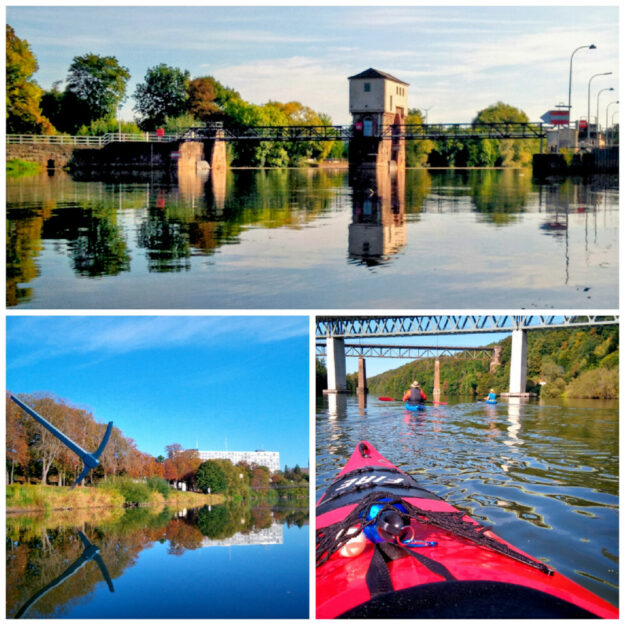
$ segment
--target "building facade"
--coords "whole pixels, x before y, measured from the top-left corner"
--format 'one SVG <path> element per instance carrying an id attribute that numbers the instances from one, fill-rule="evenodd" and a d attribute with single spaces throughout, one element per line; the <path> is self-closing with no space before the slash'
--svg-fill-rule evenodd
<path id="1" fill-rule="evenodd" d="M 354 135 L 350 145 L 350 163 L 358 166 L 373 167 L 387 166 L 392 163 L 400 167 L 405 166 L 405 141 L 396 130 L 404 123 L 408 112 L 408 84 L 387 73 L 370 68 L 349 78 L 349 106 L 354 128 Z M 386 140 L 381 138 L 383 134 L 387 135 Z"/>
<path id="2" fill-rule="evenodd" d="M 259 450 L 253 451 L 198 451 L 199 456 L 202 461 L 211 460 L 229 460 L 234 464 L 241 462 L 245 462 L 251 465 L 255 464 L 259 466 L 267 466 L 271 472 L 280 471 L 280 463 L 279 452 Z"/>

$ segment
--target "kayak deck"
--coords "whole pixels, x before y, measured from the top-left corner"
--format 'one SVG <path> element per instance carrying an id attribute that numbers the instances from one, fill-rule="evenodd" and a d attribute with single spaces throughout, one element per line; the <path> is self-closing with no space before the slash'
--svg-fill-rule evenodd
<path id="1" fill-rule="evenodd" d="M 421 618 L 480 618 L 495 614 L 500 618 L 523 617 L 532 612 L 535 618 L 617 617 L 619 611 L 607 602 L 501 539 L 417 483 L 412 477 L 395 467 L 366 441 L 362 441 L 317 505 L 317 545 L 334 541 L 333 532 L 347 523 L 351 528 L 359 526 L 359 505 L 383 494 L 387 501 L 402 500 L 407 508 L 419 510 L 409 521 L 414 541 L 433 542 L 434 546 L 412 547 L 386 543 L 375 544 L 361 536 L 363 550 L 352 557 L 345 557 L 340 550 L 318 554 L 317 581 L 317 618 L 334 618 L 340 616 L 376 618 L 393 617 Z M 468 534 L 481 533 L 496 549 L 476 542 L 436 523 L 438 517 L 452 520 Z"/>

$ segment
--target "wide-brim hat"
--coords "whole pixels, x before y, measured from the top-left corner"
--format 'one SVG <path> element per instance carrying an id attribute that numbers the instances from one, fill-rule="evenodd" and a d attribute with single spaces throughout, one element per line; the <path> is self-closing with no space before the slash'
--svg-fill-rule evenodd
<path id="1" fill-rule="evenodd" d="M 419 387 L 419 382 L 417 381 L 413 381 L 411 385 L 411 387 L 415 388 Z"/>

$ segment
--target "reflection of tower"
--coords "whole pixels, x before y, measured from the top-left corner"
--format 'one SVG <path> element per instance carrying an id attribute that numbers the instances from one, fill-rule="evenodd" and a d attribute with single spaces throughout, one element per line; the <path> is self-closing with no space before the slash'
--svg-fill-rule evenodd
<path id="1" fill-rule="evenodd" d="M 379 168 L 375 170 L 358 170 L 350 174 L 350 184 L 352 188 L 352 222 L 349 227 L 348 240 L 349 256 L 370 266 L 381 264 L 398 251 L 406 242 L 405 199 L 405 170 L 401 169 L 393 172 Z"/>

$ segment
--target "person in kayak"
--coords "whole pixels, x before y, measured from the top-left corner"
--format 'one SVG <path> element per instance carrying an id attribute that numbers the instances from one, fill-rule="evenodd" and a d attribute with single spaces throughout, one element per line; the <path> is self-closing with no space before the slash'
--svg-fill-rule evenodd
<path id="1" fill-rule="evenodd" d="M 412 383 L 410 388 L 404 393 L 403 397 L 403 401 L 408 402 L 412 404 L 423 404 L 427 399 L 426 395 L 421 388 L 418 381 L 414 380 Z"/>
<path id="2" fill-rule="evenodd" d="M 485 399 L 487 401 L 495 401 L 497 397 L 497 396 L 493 388 L 491 388 L 489 393 Z"/>

